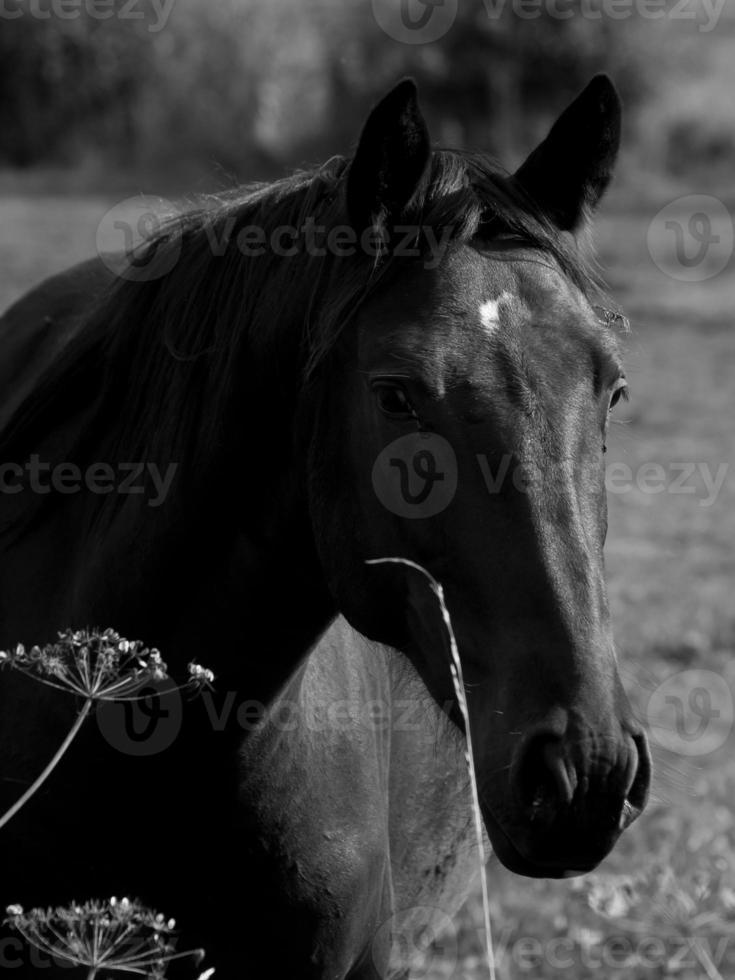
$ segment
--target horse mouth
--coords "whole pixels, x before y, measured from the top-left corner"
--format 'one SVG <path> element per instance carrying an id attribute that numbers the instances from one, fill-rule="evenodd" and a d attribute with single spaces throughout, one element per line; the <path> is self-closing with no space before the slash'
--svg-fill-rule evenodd
<path id="1" fill-rule="evenodd" d="M 594 870 L 614 846 L 620 831 L 611 836 L 609 843 L 600 853 L 593 858 L 584 857 L 570 858 L 560 861 L 551 856 L 546 861 L 525 855 L 512 839 L 509 833 L 495 817 L 487 804 L 483 801 L 481 807 L 484 823 L 494 851 L 501 863 L 513 873 L 530 878 L 550 878 L 555 879 L 568 878 L 586 874 Z"/>

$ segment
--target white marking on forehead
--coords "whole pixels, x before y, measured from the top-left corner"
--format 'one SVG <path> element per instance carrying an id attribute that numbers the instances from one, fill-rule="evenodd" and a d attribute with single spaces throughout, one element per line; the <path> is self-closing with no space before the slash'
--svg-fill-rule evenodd
<path id="1" fill-rule="evenodd" d="M 482 303 L 480 307 L 480 320 L 484 328 L 488 333 L 492 333 L 496 331 L 500 325 L 500 305 L 509 303 L 512 299 L 512 295 L 504 290 L 496 299 L 491 299 Z"/>

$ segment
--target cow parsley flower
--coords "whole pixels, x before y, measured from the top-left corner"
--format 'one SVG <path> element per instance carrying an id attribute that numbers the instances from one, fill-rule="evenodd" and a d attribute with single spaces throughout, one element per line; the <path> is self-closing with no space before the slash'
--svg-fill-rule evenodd
<path id="1" fill-rule="evenodd" d="M 83 698 L 84 702 L 74 723 L 62 744 L 41 774 L 19 799 L 0 819 L 0 829 L 29 800 L 51 773 L 69 747 L 95 703 L 115 701 L 135 701 L 147 696 L 150 687 L 168 680 L 167 666 L 157 649 L 145 647 L 142 642 L 126 640 L 113 630 L 69 630 L 59 632 L 57 642 L 40 647 L 35 645 L 28 650 L 20 644 L 10 651 L 0 651 L 0 667 L 14 669 L 48 686 Z M 189 680 L 181 687 L 195 695 L 212 687 L 214 676 L 212 671 L 191 662 L 188 666 Z M 177 689 L 172 685 L 165 693 Z"/>
<path id="2" fill-rule="evenodd" d="M 212 671 L 193 662 L 188 664 L 189 680 L 188 687 L 197 693 L 205 689 L 212 689 L 214 679 L 214 675 Z"/>
<path id="3" fill-rule="evenodd" d="M 103 631 L 83 631 L 67 630 L 59 633 L 57 642 L 42 647 L 34 646 L 27 651 L 23 645 L 18 645 L 13 651 L 0 653 L 0 666 L 13 668 L 49 686 L 96 701 L 118 701 L 135 699 L 143 688 L 167 679 L 167 667 L 158 650 L 146 648 L 140 641 L 129 641 L 110 628 Z"/>
<path id="4" fill-rule="evenodd" d="M 56 960 L 73 966 L 88 968 L 87 980 L 93 980 L 100 969 L 136 974 L 158 980 L 164 978 L 168 964 L 174 960 L 190 957 L 197 965 L 204 958 L 204 951 L 199 949 L 176 953 L 175 922 L 133 900 L 113 898 L 106 902 L 96 900 L 53 909 L 33 909 L 26 913 L 20 905 L 8 906 L 5 923 L 19 932 L 27 942 Z M 208 970 L 201 976 L 211 976 L 214 971 Z"/>

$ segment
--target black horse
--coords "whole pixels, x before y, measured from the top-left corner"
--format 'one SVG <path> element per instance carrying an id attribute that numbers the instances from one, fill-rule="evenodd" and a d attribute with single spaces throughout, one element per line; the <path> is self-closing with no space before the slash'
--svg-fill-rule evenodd
<path id="1" fill-rule="evenodd" d="M 400 83 L 370 114 L 354 157 L 244 192 L 176 220 L 110 284 L 100 263 L 90 263 L 30 294 L 0 320 L 3 343 L 0 526 L 0 646 L 46 640 L 65 625 L 106 624 L 163 649 L 175 675 L 192 658 L 216 670 L 218 697 L 270 703 L 339 610 L 361 634 L 403 651 L 438 704 L 453 703 L 442 619 L 422 576 L 403 566 L 367 565 L 369 559 L 395 555 L 417 561 L 443 583 L 463 657 L 484 822 L 497 855 L 510 869 L 530 876 L 561 876 L 593 869 L 645 804 L 651 768 L 645 736 L 632 716 L 618 677 L 603 574 L 606 521 L 603 456 L 608 416 L 626 386 L 615 339 L 594 310 L 596 290 L 574 241 L 610 180 L 619 140 L 620 104 L 609 79 L 596 77 L 515 175 L 503 175 L 480 155 L 432 149 L 412 82 Z M 272 868 L 276 822 L 262 832 L 240 760 L 244 735 L 235 710 L 218 714 L 191 705 L 173 747 L 150 758 L 125 757 L 89 724 L 74 752 L 1 836 L 2 900 L 39 905 L 92 895 L 133 893 L 177 916 L 189 939 L 207 946 L 222 978 L 262 969 L 274 977 L 372 976 L 372 932 L 362 910 L 375 907 L 369 848 L 338 846 L 319 886 L 285 895 Z M 41 767 L 70 724 L 75 707 L 8 673 L 0 686 L 0 806 L 9 805 Z M 125 493 L 116 476 L 153 467 L 174 475 L 168 494 L 153 508 L 151 492 Z M 346 925 L 340 944 L 315 943 L 337 920 Z M 69 492 L 69 475 L 82 474 L 87 491 Z M 335 775 L 336 799 L 350 791 Z"/>

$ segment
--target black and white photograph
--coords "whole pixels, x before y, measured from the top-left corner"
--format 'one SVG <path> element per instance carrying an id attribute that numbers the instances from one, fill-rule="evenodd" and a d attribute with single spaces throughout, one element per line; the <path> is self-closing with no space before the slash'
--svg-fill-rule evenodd
<path id="1" fill-rule="evenodd" d="M 731 0 L 0 0 L 0 977 L 18 980 L 735 980 L 735 2 Z"/>

